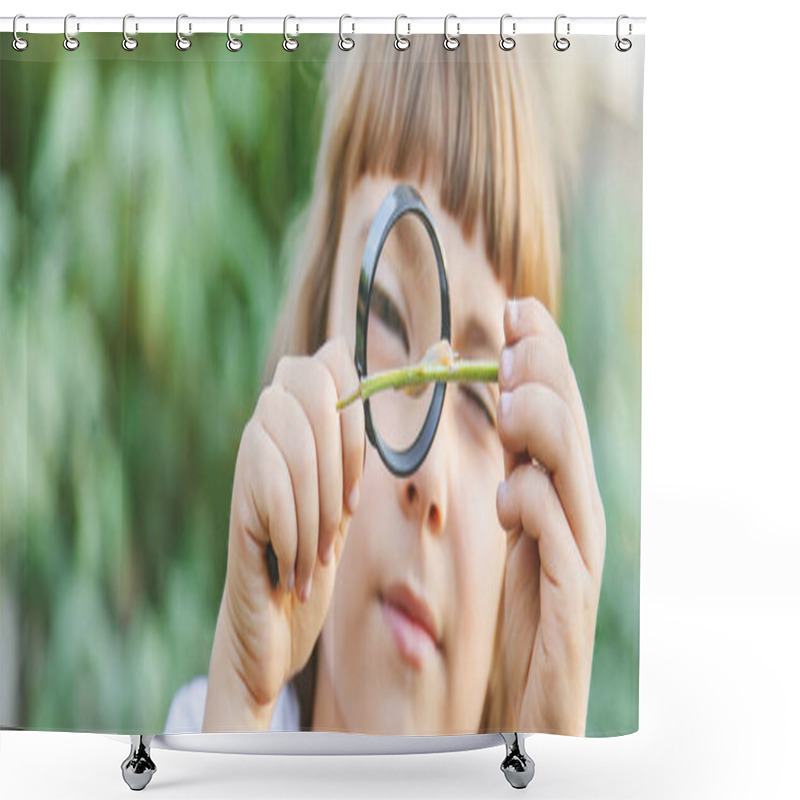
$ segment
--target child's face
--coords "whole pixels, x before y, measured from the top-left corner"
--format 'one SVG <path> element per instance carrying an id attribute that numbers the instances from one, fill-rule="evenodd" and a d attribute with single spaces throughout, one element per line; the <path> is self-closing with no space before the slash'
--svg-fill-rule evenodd
<path id="1" fill-rule="evenodd" d="M 484 400 L 485 408 L 460 383 L 449 384 L 436 436 L 423 465 L 406 479 L 392 475 L 368 441 L 359 506 L 351 522 L 322 635 L 316 705 L 328 720 L 338 721 L 344 730 L 391 734 L 455 734 L 478 729 L 491 663 L 496 619 L 504 572 L 506 537 L 496 514 L 496 490 L 504 475 L 503 452 L 494 423 L 498 397 L 496 384 L 475 385 Z M 503 340 L 503 312 L 506 296 L 484 255 L 482 227 L 473 241 L 464 241 L 459 222 L 440 207 L 438 186 L 409 181 L 419 191 L 437 226 L 447 262 L 451 301 L 452 345 L 462 358 L 498 359 Z M 357 288 L 366 235 L 362 230 L 370 224 L 383 198 L 399 180 L 391 176 L 363 177 L 347 200 L 331 293 L 328 337 L 344 335 L 354 353 Z M 416 595 L 425 597 L 438 629 L 439 645 L 381 598 L 403 585 Z M 482 328 L 486 343 L 474 334 Z"/>

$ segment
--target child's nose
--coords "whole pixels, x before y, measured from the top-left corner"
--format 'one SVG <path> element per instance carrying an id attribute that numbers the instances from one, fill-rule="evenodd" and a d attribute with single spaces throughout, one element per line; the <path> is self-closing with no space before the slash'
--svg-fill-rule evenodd
<path id="1" fill-rule="evenodd" d="M 443 459 L 443 444 L 435 439 L 422 465 L 412 474 L 399 480 L 400 501 L 405 514 L 421 528 L 425 528 L 438 535 L 444 528 L 447 510 L 445 465 Z"/>

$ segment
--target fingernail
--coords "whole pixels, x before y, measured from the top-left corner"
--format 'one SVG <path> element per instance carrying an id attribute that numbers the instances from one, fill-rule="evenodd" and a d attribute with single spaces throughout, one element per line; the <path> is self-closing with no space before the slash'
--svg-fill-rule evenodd
<path id="1" fill-rule="evenodd" d="M 309 578 L 305 585 L 301 588 L 300 593 L 300 598 L 303 603 L 307 602 L 310 594 L 311 586 L 311 578 Z"/>
<path id="2" fill-rule="evenodd" d="M 295 581 L 295 575 L 294 571 L 292 571 L 289 578 L 287 588 L 290 593 L 293 590 Z"/>
<path id="3" fill-rule="evenodd" d="M 360 494 L 360 489 L 359 484 L 360 483 L 356 482 L 351 491 L 348 498 L 348 508 L 351 515 L 354 515 L 358 502 Z"/>
<path id="4" fill-rule="evenodd" d="M 519 316 L 518 303 L 516 299 L 512 299 L 508 301 L 508 310 L 509 322 L 512 329 L 516 329 L 517 324 Z"/>
<path id="5" fill-rule="evenodd" d="M 511 350 L 507 348 L 504 348 L 501 354 L 500 364 L 501 376 L 503 384 L 505 385 L 510 383 L 513 366 L 513 355 Z"/>
<path id="6" fill-rule="evenodd" d="M 326 565 L 330 563 L 333 553 L 333 539 L 331 542 L 321 554 L 321 560 L 324 565 Z"/>
<path id="7" fill-rule="evenodd" d="M 501 416 L 506 416 L 510 413 L 511 407 L 511 392 L 501 392 L 499 404 L 499 412 Z"/>

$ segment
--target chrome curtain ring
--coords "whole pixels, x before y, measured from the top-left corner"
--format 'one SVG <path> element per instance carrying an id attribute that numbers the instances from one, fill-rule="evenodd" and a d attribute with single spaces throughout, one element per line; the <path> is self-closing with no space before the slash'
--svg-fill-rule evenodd
<path id="1" fill-rule="evenodd" d="M 340 17 L 339 26 L 339 40 L 338 45 L 341 50 L 346 51 L 352 50 L 355 44 L 353 37 L 345 37 L 343 34 L 343 22 L 345 18 L 352 19 L 352 18 L 349 14 L 345 14 Z M 353 22 L 352 31 L 356 30 Z"/>
<path id="2" fill-rule="evenodd" d="M 227 28 L 227 34 L 228 40 L 226 44 L 227 49 L 231 52 L 237 52 L 242 49 L 243 43 L 241 39 L 232 36 L 231 29 L 231 23 L 233 19 L 239 19 L 238 15 L 231 15 L 228 17 Z"/>
<path id="3" fill-rule="evenodd" d="M 458 48 L 460 42 L 458 38 L 458 32 L 460 28 L 460 23 L 457 22 L 457 35 L 454 37 L 449 34 L 447 29 L 449 18 L 457 18 L 457 14 L 449 14 L 445 17 L 444 26 L 444 36 L 443 45 L 447 50 L 452 51 Z"/>
<path id="4" fill-rule="evenodd" d="M 287 51 L 295 51 L 299 46 L 299 41 L 294 37 L 289 36 L 287 29 L 287 24 L 289 19 L 295 19 L 297 18 L 291 15 L 287 15 L 284 19 L 284 24 L 283 28 L 284 32 L 284 37 L 283 48 Z M 296 29 L 299 33 L 299 24 Z"/>
<path id="5" fill-rule="evenodd" d="M 183 36 L 180 31 L 180 19 L 189 17 L 187 14 L 179 14 L 176 20 L 176 36 L 177 34 L 176 45 L 177 49 L 183 51 L 188 50 L 191 45 L 191 40 Z M 190 25 L 190 32 L 191 30 L 191 23 Z"/>
<path id="6" fill-rule="evenodd" d="M 64 36 L 65 36 L 63 44 L 64 48 L 70 51 L 74 51 L 79 47 L 79 43 L 78 39 L 69 35 L 68 30 L 68 20 L 77 16 L 74 14 L 66 14 L 64 22 Z M 77 29 L 79 30 L 79 24 Z"/>
<path id="7" fill-rule="evenodd" d="M 12 25 L 13 37 L 13 46 L 15 50 L 22 51 L 26 49 L 29 44 L 27 40 L 18 36 L 17 31 L 17 20 L 21 18 L 25 18 L 24 15 L 19 14 L 14 17 Z"/>
<path id="8" fill-rule="evenodd" d="M 616 37 L 615 48 L 621 52 L 626 52 L 631 49 L 632 43 L 630 39 L 620 37 L 620 24 L 623 19 L 628 19 L 628 15 L 621 15 L 617 18 L 616 25 Z M 628 27 L 629 36 L 632 31 L 632 28 L 629 22 Z"/>
<path id="9" fill-rule="evenodd" d="M 507 18 L 511 18 L 512 14 L 505 14 L 501 17 L 500 24 L 500 40 L 499 44 L 500 48 L 506 51 L 510 51 L 515 47 L 516 41 L 510 36 L 504 35 L 504 22 Z M 514 21 L 512 22 L 512 33 L 516 33 Z"/>
<path id="10" fill-rule="evenodd" d="M 399 35 L 399 20 L 402 18 L 407 19 L 407 15 L 401 14 L 396 16 L 395 21 L 395 36 L 394 47 L 399 51 L 404 51 L 410 47 L 410 39 L 406 36 Z M 410 35 L 410 23 L 408 23 L 408 32 Z"/>
<path id="11" fill-rule="evenodd" d="M 123 37 L 121 45 L 124 50 L 128 51 L 132 51 L 136 49 L 139 41 L 127 34 L 127 20 L 135 16 L 131 14 L 126 14 L 123 19 L 122 26 L 122 31 Z"/>
<path id="12" fill-rule="evenodd" d="M 554 41 L 553 45 L 555 49 L 561 52 L 565 51 L 569 48 L 570 44 L 569 40 L 563 36 L 559 36 L 558 29 L 558 24 L 560 19 L 566 19 L 566 15 L 560 14 L 556 16 L 554 24 Z M 568 36 L 570 32 L 570 23 L 567 21 L 566 32 Z"/>

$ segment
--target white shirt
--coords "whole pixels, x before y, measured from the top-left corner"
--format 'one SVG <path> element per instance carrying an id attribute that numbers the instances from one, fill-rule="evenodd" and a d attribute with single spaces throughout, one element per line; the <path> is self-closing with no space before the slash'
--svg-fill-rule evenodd
<path id="1" fill-rule="evenodd" d="M 179 687 L 172 700 L 165 725 L 164 734 L 201 733 L 208 683 L 207 676 L 198 676 Z M 281 689 L 270 724 L 269 731 L 300 731 L 300 711 L 299 702 L 293 685 L 289 682 Z"/>

